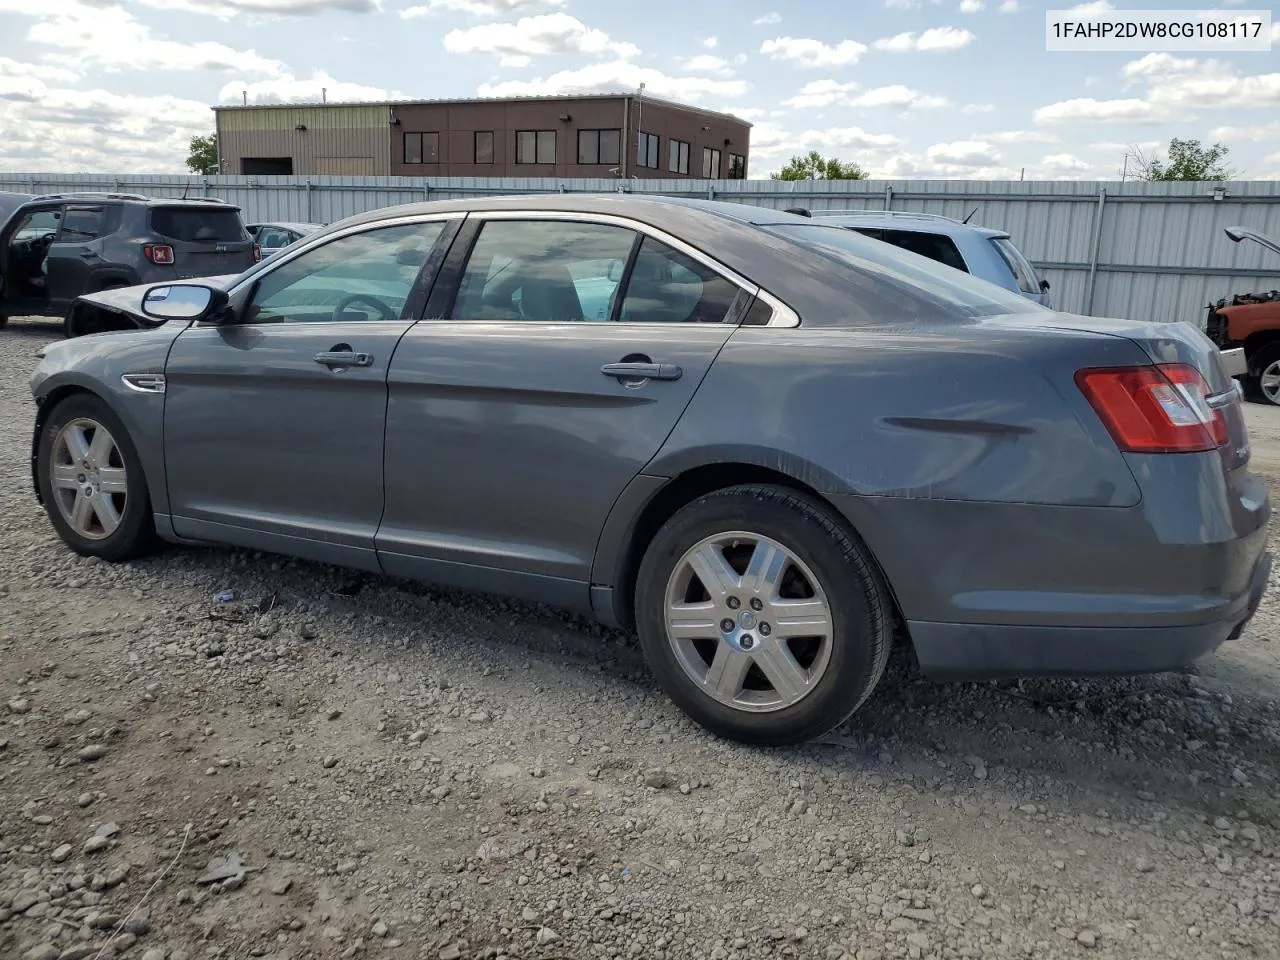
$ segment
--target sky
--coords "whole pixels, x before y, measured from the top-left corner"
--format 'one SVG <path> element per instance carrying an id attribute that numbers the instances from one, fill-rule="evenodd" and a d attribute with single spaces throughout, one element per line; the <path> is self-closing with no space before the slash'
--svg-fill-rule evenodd
<path id="1" fill-rule="evenodd" d="M 1076 4 L 1004 0 L 645 0 L 625 3 L 602 0 L 0 0 L 0 172 L 183 173 L 189 137 L 212 132 L 214 103 L 316 101 L 325 87 L 329 101 L 522 95 L 636 90 L 734 114 L 752 122 L 749 177 L 765 177 L 795 154 L 812 149 L 858 163 L 875 178 L 1031 179 L 1115 179 L 1127 149 L 1157 150 L 1175 136 L 1225 142 L 1243 179 L 1280 179 L 1280 11 L 1273 9 L 1275 49 L 1265 53 L 1046 53 L 1044 11 Z M 1087 9 L 1210 9 L 1213 0 L 1116 3 L 1094 0 Z M 1267 0 L 1220 3 L 1222 9 L 1269 9 Z"/>

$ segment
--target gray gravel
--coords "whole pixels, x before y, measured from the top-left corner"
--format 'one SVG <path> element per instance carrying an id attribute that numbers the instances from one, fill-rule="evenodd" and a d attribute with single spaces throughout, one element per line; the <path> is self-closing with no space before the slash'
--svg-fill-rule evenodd
<path id="1" fill-rule="evenodd" d="M 1280 957 L 1280 797 L 1280 678 L 1274 593 L 1245 637 L 1187 673 L 1121 680 L 931 685 L 916 679 L 900 657 L 884 686 L 850 727 L 806 750 L 760 751 L 716 741 L 685 720 L 654 688 L 632 639 L 550 610 L 230 550 L 178 550 L 120 568 L 77 559 L 60 546 L 30 492 L 28 375 L 36 346 L 56 335 L 51 325 L 15 323 L 0 338 L 0 795 L 0 959 L 41 960 L 127 956 L 153 960 L 385 956 L 435 960 L 593 958 L 1161 958 Z M 1280 410 L 1251 407 L 1260 469 L 1280 475 Z"/>

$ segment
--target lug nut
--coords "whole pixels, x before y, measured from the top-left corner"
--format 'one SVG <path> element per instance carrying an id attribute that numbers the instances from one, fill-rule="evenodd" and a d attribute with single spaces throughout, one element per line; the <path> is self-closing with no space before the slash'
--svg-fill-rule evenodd
<path id="1" fill-rule="evenodd" d="M 758 611 L 762 610 L 763 604 L 761 600 L 757 597 L 750 600 L 750 605 L 753 610 Z"/>
<path id="2" fill-rule="evenodd" d="M 773 630 L 768 622 L 762 622 L 759 626 L 759 631 L 762 636 L 769 636 Z"/>
<path id="3" fill-rule="evenodd" d="M 740 606 L 740 600 L 734 596 L 730 596 L 727 600 L 727 605 L 730 609 L 737 610 Z"/>
<path id="4" fill-rule="evenodd" d="M 750 650 L 754 645 L 754 638 L 748 634 L 741 637 L 740 644 L 743 650 Z"/>
<path id="5" fill-rule="evenodd" d="M 722 632 L 731 633 L 735 627 L 735 623 L 731 618 L 726 618 L 721 621 L 720 625 Z"/>

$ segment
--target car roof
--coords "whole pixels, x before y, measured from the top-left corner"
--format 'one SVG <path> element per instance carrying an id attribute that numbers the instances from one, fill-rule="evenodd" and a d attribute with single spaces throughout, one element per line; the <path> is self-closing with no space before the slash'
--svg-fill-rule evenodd
<path id="1" fill-rule="evenodd" d="M 254 221 L 246 225 L 254 228 L 269 227 L 278 227 L 302 233 L 311 233 L 323 228 L 324 224 L 306 222 L 284 221 Z"/>
<path id="2" fill-rule="evenodd" d="M 994 238 L 1006 238 L 1010 236 L 1008 232 L 962 222 L 954 219 L 940 216 L 903 211 L 866 211 L 830 215 L 818 213 L 813 217 L 816 222 L 850 228 L 879 229 L 890 229 L 908 232 L 925 232 L 953 237 L 965 234 Z"/>

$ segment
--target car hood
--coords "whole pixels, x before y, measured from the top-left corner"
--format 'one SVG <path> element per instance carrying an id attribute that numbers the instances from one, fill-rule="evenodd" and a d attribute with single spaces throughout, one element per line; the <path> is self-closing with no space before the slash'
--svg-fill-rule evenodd
<path id="1" fill-rule="evenodd" d="M 166 285 L 152 282 L 125 287 L 112 288 L 80 296 L 74 302 L 92 305 L 119 313 L 126 313 L 139 322 L 139 326 L 158 326 L 165 322 L 147 316 L 142 309 L 142 302 L 146 291 L 154 287 Z M 239 273 L 219 276 L 199 278 L 198 283 L 217 289 L 226 290 L 239 278 Z"/>

